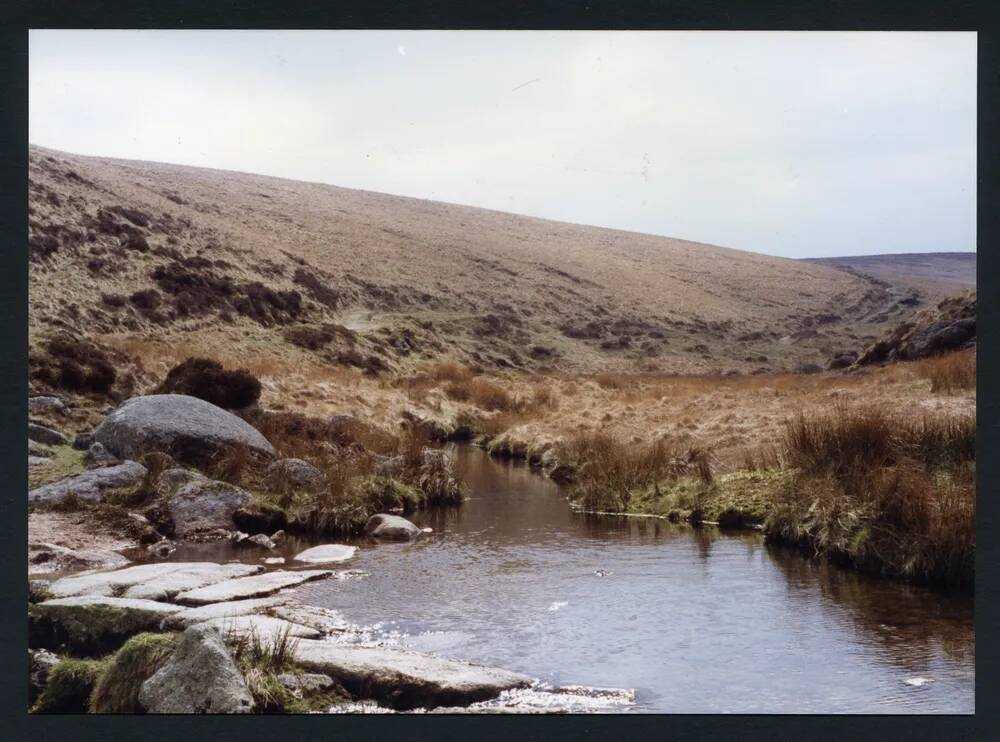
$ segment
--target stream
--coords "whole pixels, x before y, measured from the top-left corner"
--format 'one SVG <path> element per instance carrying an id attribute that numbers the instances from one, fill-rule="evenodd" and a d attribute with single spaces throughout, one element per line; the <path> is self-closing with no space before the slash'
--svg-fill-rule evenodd
<path id="1" fill-rule="evenodd" d="M 341 611 L 351 622 L 369 626 L 374 637 L 409 648 L 523 672 L 553 686 L 635 689 L 635 703 L 607 710 L 676 713 L 974 713 L 975 637 L 972 598 L 879 579 L 803 558 L 798 552 L 765 545 L 761 534 L 692 527 L 654 519 L 588 515 L 572 512 L 560 487 L 521 464 L 494 461 L 474 447 L 455 449 L 457 473 L 469 484 L 469 499 L 459 508 L 416 513 L 411 520 L 434 531 L 413 543 L 359 543 L 358 555 L 340 568 L 362 571 L 361 576 L 308 583 L 295 591 L 301 601 Z M 259 551 L 236 550 L 246 561 L 258 561 Z M 309 544 L 297 540 L 286 547 L 287 557 Z M 186 548 L 173 558 L 194 557 Z"/>

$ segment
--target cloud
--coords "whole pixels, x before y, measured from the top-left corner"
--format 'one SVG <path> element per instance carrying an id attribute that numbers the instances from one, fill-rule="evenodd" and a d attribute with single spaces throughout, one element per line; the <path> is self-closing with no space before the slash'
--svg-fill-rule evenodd
<path id="1" fill-rule="evenodd" d="M 249 171 L 508 210 L 556 219 L 656 233 L 788 256 L 930 250 L 975 249 L 976 35 L 930 33 L 846 33 L 284 32 L 31 31 L 29 137 L 38 144 L 89 154 L 147 159 Z"/>

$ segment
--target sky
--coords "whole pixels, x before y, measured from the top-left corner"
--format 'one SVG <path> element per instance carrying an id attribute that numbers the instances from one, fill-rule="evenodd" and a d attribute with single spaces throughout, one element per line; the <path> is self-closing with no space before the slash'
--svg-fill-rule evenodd
<path id="1" fill-rule="evenodd" d="M 29 142 L 78 154 L 157 161 L 242 171 L 471 205 L 571 222 L 651 233 L 788 257 L 976 250 L 976 34 L 970 33 L 298 31 L 43 31 L 29 33 Z"/>

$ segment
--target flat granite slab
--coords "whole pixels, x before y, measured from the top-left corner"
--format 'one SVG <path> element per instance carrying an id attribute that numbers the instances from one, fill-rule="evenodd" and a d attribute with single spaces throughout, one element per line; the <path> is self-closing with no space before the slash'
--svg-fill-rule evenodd
<path id="1" fill-rule="evenodd" d="M 184 608 L 166 619 L 163 624 L 163 629 L 181 629 L 199 623 L 215 619 L 262 613 L 267 609 L 282 605 L 291 599 L 280 596 L 274 596 L 257 599 L 237 600 L 211 604 L 194 608 Z"/>
<path id="2" fill-rule="evenodd" d="M 533 680 L 526 676 L 503 670 L 401 650 L 381 647 L 363 647 L 326 640 L 300 639 L 294 649 L 295 661 L 308 670 L 326 674 L 338 680 L 357 697 L 376 699 L 399 710 L 411 709 L 417 707 L 458 706 L 497 697 L 502 691 L 530 686 Z"/>
<path id="3" fill-rule="evenodd" d="M 180 593 L 174 597 L 178 603 L 195 606 L 249 598 L 261 597 L 272 594 L 284 588 L 329 576 L 334 572 L 327 570 L 312 570 L 290 571 L 278 570 L 272 572 L 220 582 Z"/>
<path id="4" fill-rule="evenodd" d="M 177 593 L 232 579 L 260 573 L 264 567 L 238 563 L 218 564 L 210 562 L 159 562 L 143 564 L 112 571 L 90 572 L 63 578 L 52 583 L 49 588 L 51 594 L 56 597 L 64 597 L 80 595 L 98 595 L 144 599 L 172 599 Z"/>
<path id="5" fill-rule="evenodd" d="M 129 637 L 144 631 L 157 630 L 165 618 L 183 609 L 179 606 L 155 601 L 90 595 L 53 599 L 29 607 L 29 621 L 30 645 L 54 649 L 66 648 L 75 653 L 84 654 L 101 654 L 114 650 Z"/>
<path id="6" fill-rule="evenodd" d="M 249 615 L 229 616 L 210 619 L 204 623 L 218 627 L 225 637 L 230 634 L 239 636 L 256 635 L 260 640 L 269 641 L 284 635 L 295 638 L 319 639 L 323 634 L 313 628 L 268 615 L 248 614 Z"/>

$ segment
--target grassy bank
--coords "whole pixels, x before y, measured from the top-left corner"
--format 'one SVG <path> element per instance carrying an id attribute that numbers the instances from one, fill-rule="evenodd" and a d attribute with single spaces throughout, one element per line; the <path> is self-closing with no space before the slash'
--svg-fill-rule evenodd
<path id="1" fill-rule="evenodd" d="M 693 523 L 715 523 L 724 527 L 761 527 L 771 542 L 796 545 L 812 556 L 828 558 L 860 570 L 886 576 L 951 587 L 970 588 L 974 580 L 975 530 L 975 419 L 967 416 L 937 415 L 895 415 L 872 408 L 836 408 L 829 412 L 788 419 L 782 441 L 758 461 L 748 460 L 743 468 L 719 475 L 712 473 L 712 454 L 702 449 L 672 447 L 661 441 L 653 444 L 627 444 L 604 435 L 578 436 L 556 447 L 558 457 L 573 464 L 576 475 L 569 494 L 575 505 L 588 511 L 650 514 Z"/>

